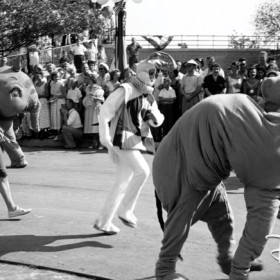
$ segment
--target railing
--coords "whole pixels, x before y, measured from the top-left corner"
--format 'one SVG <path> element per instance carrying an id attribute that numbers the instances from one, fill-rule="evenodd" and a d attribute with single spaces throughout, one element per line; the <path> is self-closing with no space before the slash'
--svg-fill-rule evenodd
<path id="1" fill-rule="evenodd" d="M 273 38 L 265 36 L 250 36 L 220 35 L 174 35 L 172 40 L 166 48 L 167 49 L 263 49 L 278 50 L 280 49 L 280 45 L 278 41 L 279 38 Z M 66 46 L 64 46 L 41 50 L 40 59 L 40 63 L 44 64 L 47 62 L 51 62 L 57 65 L 59 64 L 59 59 L 61 56 L 63 50 L 69 52 L 70 48 L 70 44 Z M 126 35 L 126 45 L 131 44 L 131 38 L 134 37 L 137 42 L 144 48 L 153 48 L 155 47 L 140 35 Z M 106 46 L 114 46 L 115 41 L 114 34 L 111 32 L 102 37 L 107 39 L 102 42 L 106 48 Z M 155 35 L 151 36 L 159 41 L 161 37 L 163 42 L 165 37 Z M 18 55 L 12 55 L 8 57 L 10 61 Z M 23 61 L 26 61 L 26 54 L 22 54 Z"/>
<path id="2" fill-rule="evenodd" d="M 206 48 L 235 49 L 271 49 L 276 50 L 280 49 L 280 45 L 278 42 L 280 38 L 276 37 L 261 36 L 231 35 L 174 35 L 173 39 L 167 47 L 167 49 L 185 48 L 196 49 Z M 153 46 L 140 35 L 126 35 L 126 42 L 128 45 L 131 41 L 131 38 L 134 37 L 139 44 L 146 48 L 152 48 Z M 152 35 L 149 37 L 157 37 L 157 35 Z"/>

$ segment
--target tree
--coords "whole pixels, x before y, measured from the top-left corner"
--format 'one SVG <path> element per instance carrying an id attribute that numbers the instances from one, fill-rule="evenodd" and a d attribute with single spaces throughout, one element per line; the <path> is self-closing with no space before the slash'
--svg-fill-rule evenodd
<path id="1" fill-rule="evenodd" d="M 21 47 L 30 45 L 36 42 L 39 37 L 49 35 L 60 35 L 74 33 L 79 33 L 87 29 L 90 30 L 98 36 L 102 32 L 104 25 L 104 17 L 101 16 L 101 11 L 90 7 L 91 0 L 81 0 L 77 1 L 61 0 L 0 0 L 0 53 L 7 55 L 12 51 L 17 50 Z"/>
<path id="2" fill-rule="evenodd" d="M 258 6 L 254 20 L 255 27 L 258 33 L 262 35 L 265 35 L 265 43 L 274 42 L 279 40 L 280 36 L 280 2 L 277 0 L 267 0 Z"/>
<path id="3" fill-rule="evenodd" d="M 240 49 L 251 48 L 249 49 L 255 48 L 259 48 L 260 38 L 260 37 L 256 35 L 256 36 L 252 37 L 254 38 L 241 34 L 242 35 L 238 35 L 235 31 L 235 33 L 229 37 L 229 47 L 232 48 L 236 49 Z"/>

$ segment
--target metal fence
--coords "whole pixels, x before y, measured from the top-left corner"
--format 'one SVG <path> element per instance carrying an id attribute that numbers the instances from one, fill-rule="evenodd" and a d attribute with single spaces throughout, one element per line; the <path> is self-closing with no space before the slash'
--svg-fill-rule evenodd
<path id="1" fill-rule="evenodd" d="M 265 36 L 249 36 L 219 35 L 173 35 L 171 41 L 165 49 L 261 49 L 280 50 L 280 45 L 277 37 L 273 38 Z M 63 50 L 70 51 L 70 45 L 58 47 L 42 50 L 41 49 L 40 58 L 40 63 L 43 64 L 50 62 L 58 65 Z M 131 44 L 131 38 L 134 37 L 137 42 L 144 48 L 154 48 L 154 46 L 150 43 L 141 35 L 126 35 L 126 45 Z M 105 47 L 114 47 L 114 35 L 108 34 L 105 41 L 103 43 Z M 167 36 L 160 36 L 156 35 L 148 36 L 146 36 L 155 40 L 159 45 L 165 42 Z M 17 55 L 8 56 L 10 63 Z M 23 61 L 26 61 L 26 54 L 21 54 Z"/>
<path id="2" fill-rule="evenodd" d="M 276 50 L 280 49 L 279 37 L 259 36 L 235 35 L 173 35 L 173 39 L 166 48 L 178 49 L 182 48 L 201 49 L 206 48 L 213 49 L 211 48 L 224 49 L 271 49 Z M 131 38 L 134 37 L 142 47 L 147 48 L 153 48 L 153 46 L 145 39 L 140 35 L 126 35 L 126 41 L 128 45 L 131 42 Z M 158 43 L 164 43 L 165 37 L 167 36 L 151 35 L 150 38 L 154 38 Z"/>

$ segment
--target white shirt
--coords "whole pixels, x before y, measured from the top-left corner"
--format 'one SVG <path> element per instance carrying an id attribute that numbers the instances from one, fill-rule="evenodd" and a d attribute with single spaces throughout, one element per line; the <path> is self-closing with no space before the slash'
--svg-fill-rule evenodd
<path id="1" fill-rule="evenodd" d="M 167 98 L 176 98 L 176 94 L 174 89 L 170 87 L 169 88 L 168 90 L 166 89 L 165 88 L 160 91 L 158 97 Z"/>
<path id="2" fill-rule="evenodd" d="M 74 128 L 81 128 L 83 127 L 80 117 L 79 113 L 73 108 L 74 109 L 71 109 L 68 113 L 67 125 Z"/>
<path id="3" fill-rule="evenodd" d="M 79 101 L 82 96 L 81 92 L 79 88 L 74 88 L 76 89 L 72 89 L 68 90 L 67 97 L 67 99 L 71 99 L 75 102 L 73 103 L 79 103 Z"/>
<path id="4" fill-rule="evenodd" d="M 181 81 L 181 85 L 185 93 L 190 93 L 194 92 L 197 88 L 198 86 L 202 85 L 203 81 L 203 77 L 196 72 L 194 72 L 194 74 L 190 76 L 189 74 L 184 75 L 184 76 Z"/>
<path id="5" fill-rule="evenodd" d="M 87 52 L 87 48 L 82 44 L 78 45 L 80 46 L 76 45 L 72 46 L 71 48 L 71 52 L 75 55 L 83 55 Z"/>
<path id="6" fill-rule="evenodd" d="M 96 47 L 95 46 L 91 46 L 93 47 L 87 49 L 87 56 L 88 60 L 92 61 L 96 61 L 97 59 L 97 54 L 98 52 Z"/>

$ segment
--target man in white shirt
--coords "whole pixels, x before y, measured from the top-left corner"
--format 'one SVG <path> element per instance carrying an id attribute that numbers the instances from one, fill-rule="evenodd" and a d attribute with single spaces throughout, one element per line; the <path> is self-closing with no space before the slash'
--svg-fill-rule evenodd
<path id="1" fill-rule="evenodd" d="M 81 42 L 80 38 L 77 38 L 76 45 L 72 46 L 70 50 L 70 54 L 73 55 L 74 59 L 74 64 L 77 70 L 77 73 L 81 73 L 81 69 L 83 61 L 84 61 L 84 57 L 87 51 L 87 49 Z"/>
<path id="2" fill-rule="evenodd" d="M 65 148 L 71 149 L 72 148 L 76 148 L 77 146 L 77 142 L 82 139 L 83 133 L 83 126 L 80 117 L 79 113 L 74 109 L 74 101 L 71 99 L 66 99 L 66 101 L 65 108 L 62 108 L 61 111 L 63 125 L 62 126 L 63 136 L 65 143 Z"/>

